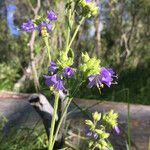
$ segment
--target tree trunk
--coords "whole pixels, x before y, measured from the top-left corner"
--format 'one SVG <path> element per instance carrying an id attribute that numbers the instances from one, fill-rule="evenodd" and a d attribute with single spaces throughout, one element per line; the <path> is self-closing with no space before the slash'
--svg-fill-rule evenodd
<path id="1" fill-rule="evenodd" d="M 97 57 L 100 57 L 101 53 L 101 39 L 100 26 L 100 17 L 98 14 L 97 16 L 94 23 L 95 27 L 95 42 L 96 40 L 95 45 L 96 53 Z"/>

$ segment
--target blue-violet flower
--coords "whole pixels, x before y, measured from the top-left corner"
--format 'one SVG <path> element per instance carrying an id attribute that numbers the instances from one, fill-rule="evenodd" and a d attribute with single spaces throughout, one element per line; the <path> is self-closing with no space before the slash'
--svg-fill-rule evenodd
<path id="1" fill-rule="evenodd" d="M 44 75 L 45 80 L 45 84 L 50 87 L 53 87 L 57 90 L 64 90 L 65 89 L 63 84 L 63 80 L 58 77 L 55 76 L 57 75 L 48 76 L 50 75 Z"/>
<path id="2" fill-rule="evenodd" d="M 112 76 L 114 73 L 112 69 L 110 68 L 108 68 L 102 67 L 100 71 L 101 82 L 105 84 L 109 87 L 111 86 L 109 85 L 111 85 L 113 80 Z"/>
<path id="3" fill-rule="evenodd" d="M 49 33 L 52 29 L 52 24 L 48 23 L 44 22 L 46 21 L 40 21 L 42 22 L 38 25 L 38 29 L 41 29 L 41 27 L 46 27 L 46 28 Z"/>
<path id="4" fill-rule="evenodd" d="M 23 23 L 21 27 L 23 31 L 29 32 L 37 29 L 37 26 L 30 20 L 26 21 L 28 22 Z"/>
<path id="5" fill-rule="evenodd" d="M 52 60 L 50 63 L 50 66 L 48 67 L 48 71 L 53 72 L 51 73 L 56 74 L 58 69 L 57 64 L 56 66 L 56 62 L 55 64 Z"/>
<path id="6" fill-rule="evenodd" d="M 50 21 L 57 20 L 57 16 L 53 10 L 49 10 L 51 11 L 47 11 L 47 17 Z"/>
<path id="7" fill-rule="evenodd" d="M 114 71 L 110 68 L 108 68 L 102 67 L 100 70 L 100 74 L 92 75 L 88 77 L 89 82 L 88 87 L 89 88 L 91 88 L 95 85 L 98 87 L 102 86 L 104 84 L 108 86 L 109 88 L 112 83 L 114 75 Z"/>
<path id="8" fill-rule="evenodd" d="M 100 75 L 98 74 L 94 75 L 92 75 L 88 77 L 89 82 L 88 87 L 89 88 L 91 88 L 95 85 L 98 87 L 102 84 Z"/>
<path id="9" fill-rule="evenodd" d="M 70 78 L 74 73 L 74 72 L 73 68 L 69 67 L 66 67 L 65 69 L 64 67 L 63 76 L 66 77 Z"/>
<path id="10" fill-rule="evenodd" d="M 88 3 L 92 2 L 92 0 L 86 0 L 87 4 Z"/>
<path id="11" fill-rule="evenodd" d="M 92 137 L 90 138 L 98 139 L 98 135 L 95 133 L 91 131 L 89 131 L 86 133 L 86 137 Z"/>
<path id="12" fill-rule="evenodd" d="M 118 126 L 116 126 L 113 128 L 116 133 L 119 134 L 120 132 L 120 130 Z"/>

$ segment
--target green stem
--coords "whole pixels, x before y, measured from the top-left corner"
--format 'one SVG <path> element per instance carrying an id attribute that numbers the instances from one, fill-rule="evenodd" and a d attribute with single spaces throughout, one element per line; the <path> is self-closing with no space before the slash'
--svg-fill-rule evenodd
<path id="1" fill-rule="evenodd" d="M 96 144 L 92 149 L 93 150 L 96 148 Z"/>
<path id="2" fill-rule="evenodd" d="M 43 38 L 46 46 L 49 59 L 49 62 L 51 62 L 51 60 L 50 49 L 48 37 L 47 36 Z"/>
<path id="3" fill-rule="evenodd" d="M 57 113 L 58 105 L 59 98 L 59 94 L 58 92 L 55 96 L 54 109 L 52 117 L 51 127 L 50 132 L 49 142 L 48 146 L 48 150 L 53 150 L 53 146 L 52 145 L 54 132 L 55 124 L 56 117 Z"/>
<path id="4" fill-rule="evenodd" d="M 61 117 L 56 130 L 52 144 L 52 148 L 54 146 L 55 142 L 56 139 L 60 128 L 66 113 L 71 102 L 73 98 L 70 98 L 68 101 L 68 103 L 66 105 Z M 67 99 L 66 98 L 66 100 L 67 100 Z"/>
<path id="5" fill-rule="evenodd" d="M 85 18 L 84 16 L 80 21 L 72 37 L 68 46 L 68 49 L 71 47 L 72 43 L 74 40 L 81 25 Z"/>
<path id="6" fill-rule="evenodd" d="M 127 93 L 128 107 L 128 118 L 127 116 L 128 124 L 128 138 L 129 150 L 131 150 L 131 138 L 130 125 L 130 108 L 129 95 L 129 90 L 127 88 Z"/>

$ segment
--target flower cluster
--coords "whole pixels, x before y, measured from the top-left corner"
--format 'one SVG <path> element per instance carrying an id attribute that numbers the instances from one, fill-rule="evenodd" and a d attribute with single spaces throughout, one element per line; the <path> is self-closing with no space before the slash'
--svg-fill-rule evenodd
<path id="1" fill-rule="evenodd" d="M 109 126 L 115 130 L 115 132 L 119 134 L 120 132 L 119 128 L 118 127 L 117 118 L 118 120 L 118 114 L 116 113 L 112 110 L 108 112 L 103 115 L 103 119 L 104 123 L 109 125 Z"/>
<path id="2" fill-rule="evenodd" d="M 101 88 L 105 85 L 104 84 L 109 87 L 110 87 L 113 82 L 113 78 L 116 77 L 114 71 L 110 68 L 100 67 L 100 60 L 94 57 L 95 58 L 90 58 L 88 54 L 89 53 L 82 53 L 82 63 L 80 65 L 80 69 L 84 74 L 85 77 L 88 77 L 89 82 L 88 84 L 88 88 L 92 88 L 94 86 L 98 86 L 96 87 Z"/>
<path id="3" fill-rule="evenodd" d="M 88 130 L 86 132 L 86 136 L 88 140 L 88 143 L 89 149 L 95 148 L 102 149 L 110 148 L 110 144 L 108 142 L 108 140 L 107 140 L 110 135 L 110 133 L 106 132 L 107 126 L 110 127 L 110 123 L 103 122 L 105 121 L 105 117 L 102 117 L 102 114 L 97 112 L 96 112 L 92 114 L 92 120 L 85 120 L 86 125 L 88 126 Z M 109 115 L 109 120 L 111 120 L 111 122 L 116 122 L 117 125 L 117 118 L 115 118 L 111 115 Z M 107 116 L 106 115 L 111 113 L 112 111 L 108 112 L 107 112 L 103 114 L 103 116 Z M 119 130 L 118 126 L 115 126 L 115 129 L 116 127 L 118 132 Z M 101 121 L 101 124 L 98 123 Z M 111 128 L 113 127 L 109 128 L 109 129 L 113 129 Z"/>
<path id="4" fill-rule="evenodd" d="M 86 17 L 90 17 L 96 15 L 98 12 L 98 8 L 95 2 L 93 1 L 95 0 L 80 0 L 79 3 L 80 7 L 81 5 L 82 11 L 82 15 Z"/>
<path id="5" fill-rule="evenodd" d="M 84 53 L 83 52 L 81 56 L 82 62 L 80 65 L 80 69 L 83 73 L 84 71 L 84 76 L 86 77 L 90 76 L 94 74 L 98 74 L 99 72 L 100 60 L 94 57 L 95 58 L 90 58 L 87 52 Z"/>
<path id="6" fill-rule="evenodd" d="M 53 13 L 55 12 L 51 10 L 47 12 L 47 17 L 45 20 L 44 17 L 38 16 L 36 19 L 32 20 L 27 20 L 27 22 L 23 23 L 21 27 L 22 30 L 26 32 L 29 32 L 35 30 L 40 30 L 42 35 L 46 35 L 48 31 L 49 32 L 51 31 L 53 26 L 52 25 L 49 21 L 53 21 L 57 20 L 57 17 L 55 13 Z"/>
<path id="7" fill-rule="evenodd" d="M 57 64 L 56 66 L 56 63 L 52 62 L 50 62 L 50 66 L 48 67 L 48 71 L 52 74 L 50 75 L 44 75 L 45 83 L 47 86 L 54 88 L 54 89 L 60 91 L 58 90 L 62 90 L 66 89 L 64 87 L 64 83 L 62 78 L 64 77 L 69 78 L 73 76 L 74 75 L 74 71 L 73 68 L 68 66 L 66 67 L 62 70 L 62 74 L 61 77 L 58 77 L 57 72 L 59 75 L 58 71 L 59 71 Z"/>

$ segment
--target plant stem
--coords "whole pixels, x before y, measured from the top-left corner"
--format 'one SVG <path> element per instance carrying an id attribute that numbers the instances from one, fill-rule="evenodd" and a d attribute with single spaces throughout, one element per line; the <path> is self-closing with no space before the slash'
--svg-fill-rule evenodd
<path id="1" fill-rule="evenodd" d="M 93 150 L 96 148 L 96 144 L 92 149 Z"/>
<path id="2" fill-rule="evenodd" d="M 49 44 L 48 37 L 47 36 L 43 38 L 46 46 L 49 59 L 49 62 L 51 62 L 50 47 Z"/>
<path id="3" fill-rule="evenodd" d="M 127 115 L 128 119 L 127 117 L 128 123 L 128 138 L 129 150 L 131 150 L 131 138 L 130 125 L 130 108 L 129 95 L 129 90 L 127 88 L 127 93 L 126 94 L 128 102 L 128 117 Z"/>
<path id="4" fill-rule="evenodd" d="M 58 105 L 59 98 L 59 94 L 58 92 L 55 96 L 54 109 L 52 117 L 51 127 L 50 132 L 49 142 L 48 146 L 48 150 L 53 150 L 53 144 L 52 146 L 54 132 L 55 124 L 56 117 L 57 113 Z"/>
<path id="5" fill-rule="evenodd" d="M 71 102 L 73 98 L 68 99 L 70 100 L 66 99 L 68 102 L 66 105 L 61 117 L 56 130 L 52 144 L 52 148 L 53 147 L 58 134 L 60 128 L 66 113 Z"/>
<path id="6" fill-rule="evenodd" d="M 68 46 L 68 50 L 72 44 L 72 43 L 74 40 L 81 25 L 85 18 L 84 16 L 80 21 L 74 33 Z"/>

